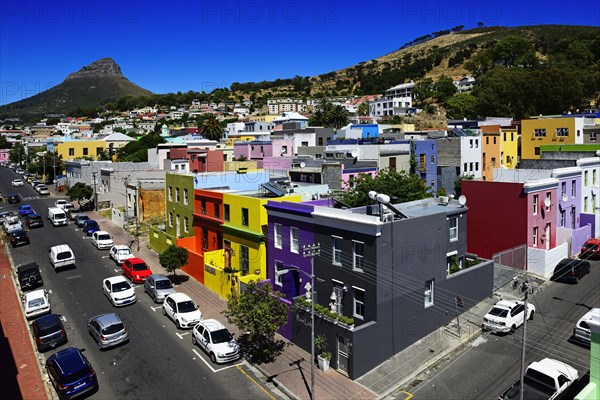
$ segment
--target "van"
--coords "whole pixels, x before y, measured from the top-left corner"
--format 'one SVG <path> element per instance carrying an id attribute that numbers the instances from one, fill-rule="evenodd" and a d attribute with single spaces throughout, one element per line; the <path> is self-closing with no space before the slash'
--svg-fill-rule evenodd
<path id="1" fill-rule="evenodd" d="M 75 265 L 75 258 L 74 254 L 71 249 L 67 244 L 50 247 L 49 254 L 50 261 L 55 270 L 59 268 L 71 265 Z"/>
<path id="2" fill-rule="evenodd" d="M 67 225 L 67 219 L 66 214 L 63 209 L 56 207 L 50 207 L 48 210 L 48 218 L 52 223 L 55 226 Z"/>
<path id="3" fill-rule="evenodd" d="M 591 343 L 591 329 L 589 323 L 593 320 L 600 321 L 600 308 L 594 308 L 587 312 L 576 324 L 573 330 L 573 338 L 578 341 L 589 346 Z"/>

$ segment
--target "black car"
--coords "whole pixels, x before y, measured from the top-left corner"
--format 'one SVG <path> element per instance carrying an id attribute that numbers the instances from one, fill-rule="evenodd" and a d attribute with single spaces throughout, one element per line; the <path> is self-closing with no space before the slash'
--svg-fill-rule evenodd
<path id="1" fill-rule="evenodd" d="M 22 291 L 24 291 L 36 288 L 44 284 L 39 268 L 38 264 L 34 262 L 26 264 L 17 267 L 17 272 L 18 280 Z"/>
<path id="2" fill-rule="evenodd" d="M 558 263 L 555 268 L 553 274 L 551 278 L 552 281 L 576 283 L 586 274 L 590 273 L 590 263 L 584 260 L 576 259 L 565 258 Z"/>
<path id="3" fill-rule="evenodd" d="M 32 214 L 28 216 L 27 215 L 26 224 L 28 228 L 43 227 L 44 225 L 44 221 L 41 215 L 37 214 Z"/>
<path id="4" fill-rule="evenodd" d="M 67 335 L 59 315 L 54 314 L 48 314 L 38 318 L 30 325 L 37 345 L 38 351 L 43 352 L 57 347 L 68 342 Z"/>
<path id="5" fill-rule="evenodd" d="M 9 238 L 10 242 L 13 248 L 21 244 L 30 244 L 30 240 L 28 236 L 26 231 L 22 229 L 18 229 L 11 232 L 10 231 Z"/>
<path id="6" fill-rule="evenodd" d="M 9 204 L 20 203 L 21 200 L 19 195 L 17 194 L 12 194 L 8 196 L 8 202 Z"/>

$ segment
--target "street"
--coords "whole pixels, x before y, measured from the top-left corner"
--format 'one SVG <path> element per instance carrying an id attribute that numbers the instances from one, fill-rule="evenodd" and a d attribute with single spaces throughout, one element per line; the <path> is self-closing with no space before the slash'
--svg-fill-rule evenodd
<path id="1" fill-rule="evenodd" d="M 418 378 L 414 386 L 407 389 L 417 399 L 494 399 L 519 377 L 521 361 L 521 348 L 523 327 L 519 327 L 514 334 L 497 335 L 486 332 L 463 350 Z M 580 280 L 577 285 L 553 282 L 546 285 L 542 291 L 530 297 L 530 301 L 536 308 L 536 313 L 533 321 L 528 321 L 526 348 L 526 364 L 548 357 L 565 362 L 578 370 L 580 378 L 588 372 L 590 360 L 590 348 L 569 341 L 574 325 L 589 309 L 600 306 L 600 293 L 597 286 L 600 281 L 600 261 L 591 261 L 591 273 Z"/>
<path id="2" fill-rule="evenodd" d="M 44 288 L 50 292 L 52 312 L 62 315 L 69 341 L 67 345 L 60 346 L 59 350 L 71 346 L 85 349 L 85 354 L 95 369 L 98 377 L 100 389 L 93 397 L 110 399 L 169 398 L 177 399 L 192 398 L 274 399 L 279 396 L 261 383 L 243 361 L 221 365 L 212 364 L 208 356 L 198 347 L 193 346 L 191 340 L 191 330 L 177 330 L 174 323 L 162 314 L 161 304 L 154 304 L 141 285 L 135 285 L 137 303 L 118 309 L 112 306 L 104 295 L 101 286 L 103 278 L 121 275 L 121 270 L 108 256 L 108 250 L 97 250 L 88 238 L 72 223 L 65 227 L 53 227 L 46 218 L 48 207 L 54 204 L 55 197 L 39 197 L 27 182 L 24 187 L 12 187 L 10 181 L 18 176 L 6 167 L 0 170 L 0 191 L 5 197 L 13 193 L 18 193 L 22 199 L 21 203 L 11 204 L 3 203 L 2 211 L 18 209 L 19 205 L 30 204 L 45 220 L 45 227 L 27 231 L 32 244 L 9 249 L 14 265 L 34 261 L 39 264 L 44 281 Z M 88 318 L 107 312 L 119 313 L 128 330 L 130 342 L 116 348 L 100 351 L 87 331 Z M 48 260 L 48 248 L 59 244 L 67 244 L 74 250 L 77 268 L 55 271 Z M 46 358 L 55 352 L 44 352 Z"/>

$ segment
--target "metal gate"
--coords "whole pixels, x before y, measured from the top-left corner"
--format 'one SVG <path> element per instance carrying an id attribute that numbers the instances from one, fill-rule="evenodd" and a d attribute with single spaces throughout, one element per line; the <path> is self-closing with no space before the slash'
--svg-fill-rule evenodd
<path id="1" fill-rule="evenodd" d="M 526 264 L 527 248 L 526 244 L 523 244 L 493 255 L 494 267 L 494 290 L 497 290 L 513 280 L 513 278 L 526 271 Z"/>
<path id="2" fill-rule="evenodd" d="M 349 339 L 343 336 L 338 335 L 338 344 L 337 348 L 338 352 L 337 363 L 337 367 L 338 371 L 348 376 L 349 352 Z"/>

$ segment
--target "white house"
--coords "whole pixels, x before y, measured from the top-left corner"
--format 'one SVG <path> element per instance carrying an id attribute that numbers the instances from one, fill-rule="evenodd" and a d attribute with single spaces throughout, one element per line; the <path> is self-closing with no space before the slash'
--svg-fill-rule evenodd
<path id="1" fill-rule="evenodd" d="M 482 147 L 481 149 L 482 142 L 480 136 L 466 136 L 464 137 L 460 137 L 460 169 L 461 175 L 469 175 L 476 179 L 482 177 Z"/>
<path id="2" fill-rule="evenodd" d="M 415 82 L 411 82 L 398 85 L 386 90 L 384 96 L 376 100 L 369 102 L 369 110 L 370 116 L 375 117 L 398 115 L 404 115 L 410 113 L 413 108 L 413 98 L 414 100 L 413 90 L 415 86 Z"/>

